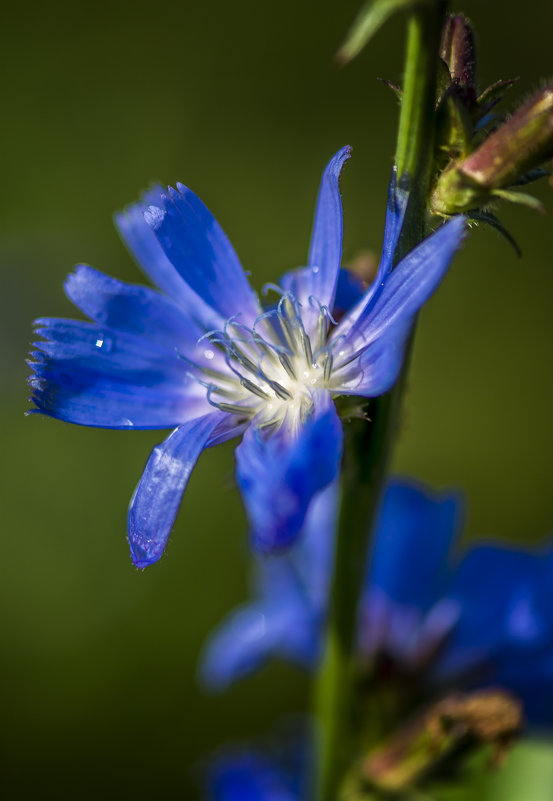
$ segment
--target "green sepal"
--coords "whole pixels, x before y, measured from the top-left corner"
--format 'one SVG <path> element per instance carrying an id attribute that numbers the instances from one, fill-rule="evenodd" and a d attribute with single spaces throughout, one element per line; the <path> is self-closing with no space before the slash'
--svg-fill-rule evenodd
<path id="1" fill-rule="evenodd" d="M 516 204 L 525 206 L 542 214 L 546 213 L 543 205 L 540 200 L 529 194 L 505 189 L 496 189 L 490 194 Z"/>
<path id="2" fill-rule="evenodd" d="M 502 235 L 505 240 L 510 244 L 519 258 L 522 258 L 522 251 L 516 240 L 495 214 L 488 210 L 473 210 L 468 212 L 467 216 L 469 220 L 478 223 L 483 223 L 488 225 L 493 228 Z"/>
<path id="3" fill-rule="evenodd" d="M 481 93 L 477 99 L 477 104 L 481 110 L 487 110 L 500 101 L 507 90 L 520 79 L 517 77 L 512 79 L 499 80 L 490 85 Z"/>
<path id="4" fill-rule="evenodd" d="M 404 91 L 400 87 L 388 80 L 383 78 L 377 78 L 377 80 L 392 90 L 396 97 L 401 103 Z"/>
<path id="5" fill-rule="evenodd" d="M 348 63 L 359 54 L 359 53 L 386 21 L 394 14 L 401 11 L 426 6 L 436 5 L 437 0 L 368 0 L 361 9 L 353 23 L 335 57 L 336 62 L 342 66 Z"/>

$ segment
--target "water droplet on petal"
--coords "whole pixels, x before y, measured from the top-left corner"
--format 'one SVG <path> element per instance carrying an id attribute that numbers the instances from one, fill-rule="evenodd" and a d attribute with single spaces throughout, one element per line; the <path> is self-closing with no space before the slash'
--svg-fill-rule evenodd
<path id="1" fill-rule="evenodd" d="M 108 337 L 104 337 L 103 335 L 99 335 L 96 340 L 95 345 L 96 347 L 104 352 L 108 353 L 112 350 L 113 343 L 112 339 Z"/>
<path id="2" fill-rule="evenodd" d="M 319 267 L 317 266 L 313 266 L 312 268 L 312 272 L 313 274 L 317 274 L 319 271 Z"/>
<path id="3" fill-rule="evenodd" d="M 214 351 L 210 350 L 204 350 L 204 357 L 209 360 L 212 360 L 214 357 Z"/>

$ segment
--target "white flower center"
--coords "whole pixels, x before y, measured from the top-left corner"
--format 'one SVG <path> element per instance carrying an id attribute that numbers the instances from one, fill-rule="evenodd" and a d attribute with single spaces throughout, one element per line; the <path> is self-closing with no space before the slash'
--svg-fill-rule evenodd
<path id="1" fill-rule="evenodd" d="M 242 325 L 236 320 L 230 320 L 222 331 L 213 331 L 204 336 L 211 344 L 206 348 L 204 343 L 199 343 L 207 360 L 212 361 L 216 354 L 215 348 L 223 352 L 228 370 L 201 368 L 210 403 L 220 409 L 245 419 L 255 419 L 255 424 L 262 428 L 278 428 L 284 424 L 294 434 L 310 414 L 313 404 L 313 391 L 329 386 L 332 364 L 332 356 L 326 341 L 329 314 L 323 307 L 316 318 L 316 331 L 311 340 L 300 317 L 298 305 L 292 295 L 282 296 L 277 308 L 260 316 L 251 329 Z"/>

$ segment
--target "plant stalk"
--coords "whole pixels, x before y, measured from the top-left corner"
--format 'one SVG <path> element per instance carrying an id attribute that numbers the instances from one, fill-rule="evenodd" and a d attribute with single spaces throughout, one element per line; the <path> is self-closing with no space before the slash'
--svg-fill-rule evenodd
<path id="1" fill-rule="evenodd" d="M 340 782 L 349 763 L 355 758 L 354 691 L 354 657 L 356 642 L 358 606 L 366 574 L 371 535 L 378 512 L 387 475 L 400 412 L 412 343 L 412 336 L 400 377 L 391 391 L 371 401 L 369 407 L 370 422 L 358 420 L 346 422 L 340 505 L 334 560 L 334 572 L 324 654 L 315 682 L 314 709 L 319 728 L 315 801 L 338 801 Z M 431 6 L 420 6 L 410 13 L 408 21 L 404 84 L 396 153 L 399 183 L 410 192 L 405 221 L 396 252 L 396 262 L 424 238 L 427 197 L 432 163 L 437 64 L 445 1 Z"/>

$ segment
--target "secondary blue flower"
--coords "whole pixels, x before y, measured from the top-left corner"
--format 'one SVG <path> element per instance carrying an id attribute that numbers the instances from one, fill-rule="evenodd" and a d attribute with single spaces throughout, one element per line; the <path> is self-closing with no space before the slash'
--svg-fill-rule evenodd
<path id="1" fill-rule="evenodd" d="M 297 801 L 305 797 L 300 788 L 300 781 L 294 772 L 289 775 L 283 770 L 277 768 L 264 755 L 252 750 L 236 750 L 222 754 L 214 761 L 208 775 L 207 801 Z"/>
<path id="2" fill-rule="evenodd" d="M 276 308 L 264 310 L 250 286 L 230 242 L 210 212 L 192 192 L 181 184 L 165 193 L 158 188 L 115 218 L 120 233 L 141 266 L 160 291 L 122 283 L 85 266 L 79 266 L 64 286 L 69 297 L 93 322 L 51 319 L 37 320 L 38 342 L 32 355 L 32 399 L 39 412 L 73 423 L 111 428 L 175 428 L 168 438 L 154 449 L 129 506 L 128 527 L 132 559 L 143 568 L 161 557 L 190 474 L 203 449 L 243 433 L 237 452 L 237 476 L 257 549 L 270 550 L 290 544 L 300 530 L 312 497 L 335 478 L 341 459 L 342 429 L 332 398 L 345 394 L 373 397 L 388 391 L 397 376 L 408 331 L 417 312 L 441 280 L 461 239 L 465 222 L 460 217 L 448 222 L 411 252 L 392 271 L 392 260 L 404 216 L 405 195 L 391 186 L 381 265 L 374 283 L 335 326 L 333 319 L 341 262 L 342 220 L 339 175 L 350 151 L 345 147 L 332 158 L 322 177 L 307 267 L 285 274 L 278 288 L 281 296 Z"/>
<path id="3" fill-rule="evenodd" d="M 415 484 L 393 482 L 386 492 L 378 523 L 359 616 L 358 645 L 359 659 L 374 668 L 382 657 L 427 690 L 453 686 L 472 687 L 498 685 L 511 690 L 523 700 L 528 718 L 535 723 L 553 723 L 553 549 L 550 545 L 527 550 L 496 544 L 480 544 L 470 548 L 460 560 L 455 553 L 462 515 L 461 499 L 453 493 L 432 493 Z M 202 668 L 204 680 L 214 688 L 221 689 L 259 666 L 273 654 L 313 668 L 320 658 L 331 566 L 336 507 L 334 484 L 317 495 L 308 513 L 302 539 L 285 554 L 258 560 L 256 600 L 234 612 L 212 637 L 205 652 Z"/>

